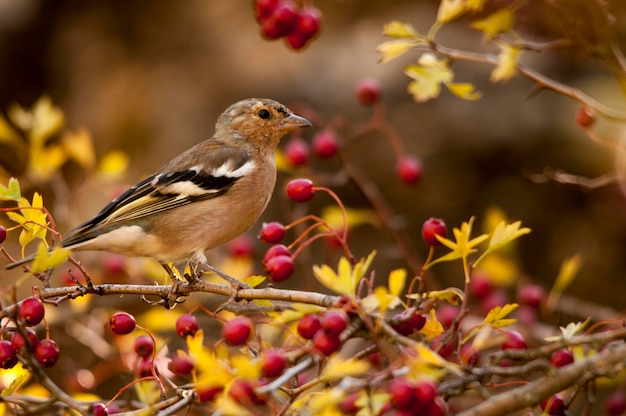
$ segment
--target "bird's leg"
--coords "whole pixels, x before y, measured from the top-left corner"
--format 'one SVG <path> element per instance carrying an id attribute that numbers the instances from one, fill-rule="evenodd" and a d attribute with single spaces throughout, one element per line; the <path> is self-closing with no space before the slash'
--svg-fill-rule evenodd
<path id="1" fill-rule="evenodd" d="M 174 272 L 170 266 L 166 263 L 159 262 L 168 274 L 172 282 L 172 286 L 170 292 L 168 296 L 168 300 L 170 304 L 170 307 L 177 303 L 179 303 L 177 294 L 179 286 L 180 286 L 181 280 Z"/>
<path id="2" fill-rule="evenodd" d="M 195 271 L 198 276 L 207 271 L 212 272 L 219 276 L 223 279 L 227 281 L 232 287 L 238 290 L 243 289 L 249 289 L 250 287 L 249 285 L 223 272 L 206 262 L 202 262 L 204 263 L 199 264 Z"/>

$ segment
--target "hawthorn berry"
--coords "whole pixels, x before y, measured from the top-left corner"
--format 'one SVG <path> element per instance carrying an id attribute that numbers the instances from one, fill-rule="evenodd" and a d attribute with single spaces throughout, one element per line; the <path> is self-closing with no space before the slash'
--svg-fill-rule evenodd
<path id="1" fill-rule="evenodd" d="M 276 377 L 282 374 L 286 366 L 286 360 L 284 354 L 280 350 L 276 349 L 271 349 L 264 352 L 261 358 L 261 369 L 263 376 L 268 377 Z"/>
<path id="2" fill-rule="evenodd" d="M 607 415 L 612 416 L 618 416 L 623 414 L 626 410 L 626 394 L 622 391 L 615 391 L 606 398 L 604 402 L 604 411 Z"/>
<path id="3" fill-rule="evenodd" d="M 428 403 L 433 401 L 437 395 L 437 389 L 438 387 L 436 383 L 430 381 L 424 380 L 416 382 L 414 387 L 416 398 L 422 403 Z"/>
<path id="4" fill-rule="evenodd" d="M 20 353 L 26 351 L 30 353 L 34 352 L 36 346 L 38 342 L 38 338 L 36 334 L 33 330 L 27 328 L 26 331 L 30 346 L 27 350 L 27 345 L 23 335 L 16 331 L 12 334 L 10 342 L 13 349 L 16 353 Z"/>
<path id="5" fill-rule="evenodd" d="M 321 25 L 322 17 L 320 10 L 314 7 L 307 7 L 300 11 L 298 20 L 297 24 L 295 28 L 295 32 L 300 34 L 300 35 L 308 40 L 314 37 L 319 33 Z"/>
<path id="6" fill-rule="evenodd" d="M 526 305 L 531 307 L 535 309 L 539 309 L 545 298 L 545 291 L 542 286 L 534 284 L 523 285 L 518 291 L 517 296 L 518 303 L 521 305 Z"/>
<path id="7" fill-rule="evenodd" d="M 554 416 L 560 416 L 565 415 L 565 403 L 563 398 L 560 394 L 556 394 L 543 401 L 540 406 L 543 411 L 549 415 Z"/>
<path id="8" fill-rule="evenodd" d="M 331 336 L 335 336 L 337 337 L 347 328 L 349 319 L 346 313 L 342 311 L 329 311 L 324 314 L 321 319 L 321 324 L 322 328 L 325 332 Z"/>
<path id="9" fill-rule="evenodd" d="M 247 403 L 264 404 L 266 401 L 266 399 L 256 394 L 254 390 L 254 386 L 252 384 L 249 380 L 239 378 L 234 380 L 227 394 L 238 403 Z"/>
<path id="10" fill-rule="evenodd" d="M 326 159 L 333 157 L 337 153 L 338 147 L 338 142 L 337 137 L 334 131 L 326 129 L 318 133 L 313 137 L 312 142 L 313 149 L 316 155 L 321 158 Z"/>
<path id="11" fill-rule="evenodd" d="M 424 241 L 428 244 L 432 246 L 436 246 L 441 244 L 435 236 L 438 235 L 442 237 L 446 237 L 447 233 L 447 229 L 444 221 L 437 218 L 431 217 L 425 221 L 422 226 L 422 237 Z"/>
<path id="12" fill-rule="evenodd" d="M 247 235 L 241 235 L 227 243 L 227 250 L 229 255 L 235 257 L 250 257 L 254 256 L 255 252 L 255 246 L 253 240 Z"/>
<path id="13" fill-rule="evenodd" d="M 188 358 L 177 354 L 173 356 L 168 364 L 168 369 L 175 374 L 182 376 L 186 376 L 190 374 L 194 368 L 193 362 Z"/>
<path id="14" fill-rule="evenodd" d="M 582 106 L 577 109 L 575 118 L 578 125 L 583 128 L 587 128 L 591 126 L 595 122 L 596 118 L 595 114 L 591 108 L 584 106 Z"/>
<path id="15" fill-rule="evenodd" d="M 419 332 L 424 326 L 426 322 L 426 319 L 424 315 L 418 313 L 414 313 L 409 317 L 409 311 L 404 311 L 392 317 L 392 321 L 393 320 L 398 322 L 392 325 L 393 329 L 401 335 L 408 336 L 415 332 Z"/>
<path id="16" fill-rule="evenodd" d="M 224 388 L 220 384 L 215 386 L 208 386 L 196 389 L 196 391 L 199 401 L 203 403 L 210 402 L 216 399 L 218 395 L 222 392 Z"/>
<path id="17" fill-rule="evenodd" d="M 357 86 L 356 92 L 356 96 L 360 104 L 367 106 L 371 106 L 376 104 L 380 101 L 381 95 L 381 87 L 379 81 L 375 79 L 371 78 L 367 78 L 360 81 Z"/>
<path id="18" fill-rule="evenodd" d="M 271 222 L 267 223 L 263 223 L 261 230 L 258 237 L 262 240 L 267 243 L 276 244 L 283 240 L 285 236 L 286 231 L 284 225 L 279 222 Z"/>
<path id="19" fill-rule="evenodd" d="M 423 170 L 422 163 L 417 157 L 412 155 L 408 155 L 403 157 L 399 159 L 396 165 L 396 173 L 400 180 L 404 183 L 408 185 L 412 185 L 418 182 L 421 178 Z"/>
<path id="20" fill-rule="evenodd" d="M 392 405 L 396 408 L 401 409 L 406 409 L 412 407 L 416 402 L 416 393 L 413 385 L 404 377 L 393 379 L 389 387 L 390 400 Z"/>
<path id="21" fill-rule="evenodd" d="M 17 356 L 12 346 L 10 341 L 6 340 L 0 340 L 0 368 L 5 369 L 9 369 L 13 367 L 17 364 L 18 360 Z"/>
<path id="22" fill-rule="evenodd" d="M 477 299 L 483 299 L 492 293 L 493 288 L 491 283 L 489 279 L 485 274 L 476 273 L 471 277 L 470 288 L 470 293 Z"/>
<path id="23" fill-rule="evenodd" d="M 298 323 L 297 328 L 298 334 L 302 337 L 309 340 L 313 339 L 314 335 L 322 328 L 321 322 L 319 316 L 315 314 L 307 314 L 302 317 Z"/>
<path id="24" fill-rule="evenodd" d="M 252 332 L 252 322 L 249 318 L 242 316 L 231 319 L 224 327 L 223 326 L 221 335 L 229 345 L 235 346 L 244 344 L 249 338 Z"/>
<path id="25" fill-rule="evenodd" d="M 347 415 L 352 415 L 357 414 L 360 409 L 360 407 L 356 404 L 357 400 L 361 397 L 361 393 L 352 393 L 347 396 L 338 404 L 338 409 L 342 414 Z"/>
<path id="26" fill-rule="evenodd" d="M 317 331 L 313 337 L 313 346 L 323 354 L 327 356 L 339 350 L 341 343 L 339 337 L 336 335 L 329 335 L 325 330 Z"/>
<path id="27" fill-rule="evenodd" d="M 45 368 L 49 368 L 54 366 L 58 360 L 60 354 L 60 350 L 57 344 L 54 340 L 47 338 L 40 341 L 37 345 L 35 349 L 35 357 L 40 364 Z"/>
<path id="28" fill-rule="evenodd" d="M 152 339 L 147 335 L 141 335 L 134 340 L 134 350 L 137 355 L 144 358 L 150 357 L 153 353 L 154 349 L 154 345 Z"/>
<path id="29" fill-rule="evenodd" d="M 272 13 L 278 4 L 279 0 L 254 0 L 254 7 L 255 17 L 259 23 L 270 17 Z"/>
<path id="30" fill-rule="evenodd" d="M 20 305 L 18 315 L 19 319 L 27 326 L 34 326 L 38 324 L 43 320 L 45 313 L 43 302 L 39 299 L 35 298 L 26 298 Z"/>
<path id="31" fill-rule="evenodd" d="M 561 367 L 565 366 L 574 362 L 574 358 L 572 352 L 565 348 L 556 351 L 551 354 L 550 361 L 551 364 L 556 367 Z"/>
<path id="32" fill-rule="evenodd" d="M 298 10 L 295 5 L 288 1 L 279 1 L 270 14 L 261 24 L 262 34 L 269 39 L 276 39 L 288 35 L 294 28 L 298 22 L 299 18 Z"/>
<path id="33" fill-rule="evenodd" d="M 287 162 L 293 167 L 306 165 L 309 160 L 309 156 L 310 152 L 308 144 L 302 139 L 298 137 L 289 140 L 285 146 L 284 152 Z"/>
<path id="34" fill-rule="evenodd" d="M 109 320 L 109 325 L 113 333 L 117 335 L 123 335 L 127 334 L 131 332 L 135 329 L 136 323 L 135 318 L 131 315 L 125 312 L 118 312 L 111 316 Z"/>
<path id="35" fill-rule="evenodd" d="M 91 407 L 91 414 L 94 416 L 108 416 L 109 412 L 106 406 L 102 403 L 94 403 Z"/>
<path id="36" fill-rule="evenodd" d="M 149 377 L 153 377 L 153 364 L 151 358 L 140 357 L 136 364 L 135 369 L 135 373 L 138 378 Z M 156 368 L 154 368 L 155 372 L 156 374 Z"/>
<path id="37" fill-rule="evenodd" d="M 270 260 L 275 257 L 282 256 L 291 256 L 291 252 L 290 251 L 286 246 L 281 244 L 276 244 L 278 245 L 274 245 L 268 249 L 264 255 L 263 260 L 264 261 L 262 261 L 264 265 Z"/>
<path id="38" fill-rule="evenodd" d="M 4 226 L 0 225 L 0 244 L 1 244 L 6 240 L 7 232 L 6 228 Z"/>
<path id="39" fill-rule="evenodd" d="M 438 308 L 437 308 L 436 312 L 437 320 L 441 323 L 444 328 L 448 329 L 459 314 L 459 308 L 449 304 L 445 304 Z"/>
<path id="40" fill-rule="evenodd" d="M 194 315 L 188 314 L 184 314 L 177 318 L 175 326 L 178 336 L 184 339 L 188 336 L 194 336 L 197 331 L 199 327 L 197 319 Z"/>
<path id="41" fill-rule="evenodd" d="M 502 350 L 511 349 L 526 349 L 527 345 L 522 335 L 518 332 L 514 330 L 509 330 L 511 331 L 506 332 L 506 338 L 502 346 Z"/>
<path id="42" fill-rule="evenodd" d="M 265 270 L 268 275 L 269 279 L 274 282 L 280 282 L 285 280 L 289 278 L 293 273 L 295 268 L 293 260 L 291 256 L 281 255 L 270 258 L 264 265 Z"/>
<path id="43" fill-rule="evenodd" d="M 290 181 L 287 185 L 286 190 L 288 197 L 295 202 L 303 203 L 307 202 L 313 198 L 315 192 L 312 180 L 306 179 L 295 179 Z"/>

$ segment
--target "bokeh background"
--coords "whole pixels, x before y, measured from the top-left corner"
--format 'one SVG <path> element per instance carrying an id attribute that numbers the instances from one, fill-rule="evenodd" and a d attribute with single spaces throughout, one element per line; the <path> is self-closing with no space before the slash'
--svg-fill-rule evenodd
<path id="1" fill-rule="evenodd" d="M 594 190 L 550 181 L 542 184 L 532 178 L 547 168 L 591 178 L 619 173 L 616 151 L 593 143 L 575 123 L 576 102 L 548 91 L 537 92 L 529 81 L 518 76 L 504 85 L 488 83 L 491 67 L 462 63 L 453 65 L 459 81 L 473 82 L 484 96 L 476 102 L 464 102 L 444 92 L 439 100 L 417 105 L 406 92 L 407 79 L 401 69 L 418 57 L 410 53 L 390 63 L 379 65 L 375 47 L 383 41 L 382 24 L 395 19 L 410 22 L 424 33 L 435 19 L 438 1 L 394 1 L 320 0 L 313 2 L 324 13 L 322 34 L 300 53 L 288 49 L 283 42 L 263 40 L 248 0 L 216 1 L 189 0 L 182 3 L 159 1 L 113 1 L 101 2 L 22 0 L 0 0 L 0 111 L 5 111 L 13 102 L 29 108 L 44 93 L 65 112 L 68 128 L 87 128 L 94 139 L 98 156 L 117 148 L 129 154 L 132 162 L 122 182 L 130 184 L 162 165 L 173 156 L 211 134 L 216 116 L 228 105 L 247 96 L 267 96 L 297 107 L 306 105 L 325 118 L 344 117 L 348 126 L 356 126 L 371 115 L 371 109 L 360 106 L 355 97 L 356 84 L 365 76 L 379 79 L 388 116 L 410 151 L 423 159 L 424 173 L 420 184 L 410 188 L 395 178 L 395 157 L 380 135 L 371 134 L 349 146 L 354 160 L 370 177 L 396 212 L 398 224 L 408 230 L 417 254 L 425 258 L 428 248 L 420 239 L 421 223 L 430 216 L 443 218 L 450 229 L 475 215 L 479 227 L 488 209 L 496 206 L 534 231 L 518 243 L 520 269 L 525 278 L 550 287 L 564 258 L 581 252 L 584 262 L 580 273 L 566 293 L 622 309 L 626 267 L 626 209 L 623 191 L 617 180 Z M 579 42 L 556 52 L 526 53 L 522 61 L 558 80 L 581 89 L 612 106 L 624 108 L 623 92 L 601 61 L 589 57 L 590 47 L 607 30 L 597 17 L 595 1 L 574 1 L 569 15 L 559 15 L 544 1 L 521 5 L 518 31 L 530 40 L 543 41 L 570 34 Z M 114 191 L 94 186 L 68 198 L 56 199 L 54 189 L 39 185 L 63 232 L 94 214 Z M 404 265 L 384 231 L 377 227 L 367 226 L 355 231 L 351 241 L 359 257 L 376 248 L 380 253 L 376 262 L 383 278 L 391 268 Z M 440 41 L 454 48 L 486 50 L 479 33 L 467 29 L 467 21 L 452 24 L 441 32 Z M 288 203 L 281 189 L 291 176 L 281 172 L 275 197 L 263 220 L 282 220 Z M 368 209 L 367 202 L 355 188 L 346 183 L 336 188 L 347 206 Z M 2 147 L 0 161 L 7 175 L 21 175 L 24 159 Z M 459 268 L 445 265 L 431 272 L 440 285 L 461 285 Z M 621 125 L 599 120 L 596 127 L 605 136 L 620 141 Z M 619 22 L 626 20 L 626 5 L 617 0 L 607 2 Z M 341 167 L 335 162 L 314 162 L 315 168 L 332 175 Z M 71 166 L 63 170 L 69 185 L 81 181 Z M 330 200 L 321 198 L 308 205 L 316 213 Z M 312 275 L 304 270 L 301 279 L 286 285 L 299 286 Z M 509 3 L 500 0 L 493 5 L 497 8 Z M 25 184 L 27 196 L 36 189 Z M 304 134 L 309 140 L 315 129 Z"/>

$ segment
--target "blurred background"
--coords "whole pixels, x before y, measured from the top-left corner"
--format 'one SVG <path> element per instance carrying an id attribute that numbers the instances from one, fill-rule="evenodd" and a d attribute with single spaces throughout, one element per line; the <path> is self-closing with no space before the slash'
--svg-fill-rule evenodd
<path id="1" fill-rule="evenodd" d="M 534 90 L 531 82 L 519 76 L 504 84 L 489 84 L 490 67 L 459 62 L 453 66 L 458 81 L 473 82 L 484 96 L 476 102 L 461 101 L 443 90 L 441 97 L 426 104 L 416 104 L 405 90 L 409 80 L 401 71 L 418 56 L 410 53 L 388 64 L 379 65 L 375 47 L 383 41 L 382 26 L 393 19 L 410 22 L 424 34 L 435 20 L 439 1 L 394 1 L 320 0 L 314 2 L 324 15 L 321 35 L 299 53 L 287 48 L 282 40 L 270 41 L 263 39 L 249 0 L 215 1 L 189 0 L 183 3 L 160 1 L 113 1 L 101 2 L 22 0 L 0 0 L 0 109 L 4 114 L 13 102 L 28 108 L 45 93 L 65 113 L 67 129 L 86 128 L 94 139 L 97 157 L 117 149 L 130 155 L 131 165 L 118 185 L 107 188 L 84 182 L 76 166 L 64 166 L 63 174 L 69 187 L 80 183 L 80 192 L 63 194 L 72 198 L 59 198 L 59 188 L 21 182 L 27 196 L 37 189 L 58 220 L 58 230 L 65 231 L 92 216 L 115 192 L 157 169 L 174 155 L 212 134 L 213 124 L 223 109 L 237 100 L 254 96 L 273 98 L 299 109 L 310 108 L 324 121 L 341 116 L 352 130 L 371 116 L 372 109 L 361 106 L 355 98 L 356 85 L 366 76 L 380 80 L 388 117 L 411 153 L 417 154 L 425 166 L 421 183 L 408 187 L 395 177 L 395 155 L 379 134 L 370 134 L 350 144 L 352 158 L 368 175 L 397 215 L 397 224 L 407 230 L 418 257 L 424 258 L 429 250 L 420 237 L 421 224 L 430 216 L 443 218 L 450 230 L 475 215 L 478 232 L 489 208 L 499 207 L 511 220 L 520 220 L 534 232 L 518 241 L 516 260 L 523 278 L 551 287 L 563 259 L 581 252 L 584 266 L 566 293 L 622 309 L 626 270 L 626 210 L 623 191 L 617 180 L 594 190 L 550 181 L 542 183 L 536 176 L 551 168 L 590 179 L 618 173 L 616 150 L 593 143 L 575 122 L 577 103 L 551 92 Z M 591 48 L 608 35 L 595 1 L 568 2 L 569 14 L 561 14 L 548 0 L 520 6 L 517 32 L 532 41 L 552 40 L 566 35 L 575 41 L 557 52 L 525 53 L 523 62 L 610 105 L 624 109 L 623 91 L 600 60 L 603 52 Z M 379 227 L 365 226 L 355 230 L 350 240 L 357 256 L 363 256 L 378 248 L 377 269 L 382 280 L 392 268 L 405 266 L 388 235 Z M 487 50 L 480 33 L 467 28 L 467 20 L 445 26 L 437 39 L 444 44 L 457 49 Z M 288 221 L 283 212 L 291 205 L 281 190 L 292 175 L 281 172 L 275 196 L 263 219 Z M 442 286 L 461 286 L 460 265 L 452 264 L 434 268 L 431 275 Z M 0 156 L 5 177 L 21 175 L 25 158 L 2 146 Z M 349 183 L 335 188 L 348 207 L 370 208 L 365 198 Z M 296 175 L 315 176 L 319 170 L 331 175 L 341 169 L 337 161 L 312 161 L 315 172 L 303 169 Z M 622 126 L 600 120 L 595 127 L 601 134 L 619 142 Z M 617 0 L 605 2 L 620 23 L 626 18 L 626 3 Z M 314 288 L 310 269 L 300 270 L 302 278 L 284 285 Z M 331 200 L 320 197 L 294 213 L 317 212 Z M 489 8 L 499 8 L 511 2 L 495 0 Z M 307 140 L 323 125 L 304 133 Z M 252 237 L 259 231 L 260 223 L 249 232 Z"/>

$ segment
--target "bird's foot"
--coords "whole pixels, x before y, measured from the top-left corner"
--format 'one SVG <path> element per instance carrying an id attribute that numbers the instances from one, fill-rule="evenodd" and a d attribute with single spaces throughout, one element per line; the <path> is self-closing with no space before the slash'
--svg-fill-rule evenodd
<path id="1" fill-rule="evenodd" d="M 223 279 L 231 285 L 236 291 L 244 289 L 249 289 L 252 287 L 246 283 L 239 280 L 223 272 L 218 269 L 207 263 L 203 263 L 197 266 L 195 271 L 197 277 L 204 273 L 208 271 L 214 273 Z"/>

